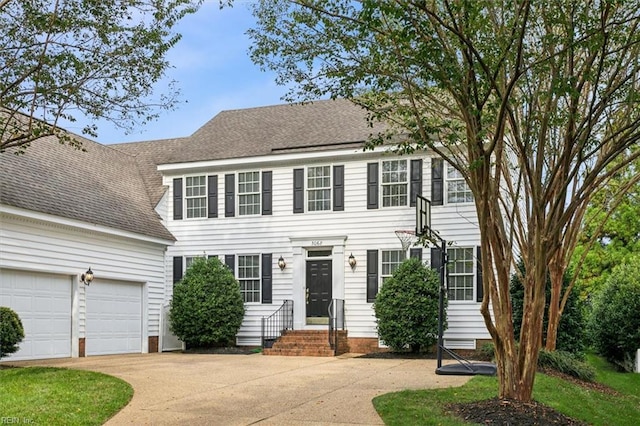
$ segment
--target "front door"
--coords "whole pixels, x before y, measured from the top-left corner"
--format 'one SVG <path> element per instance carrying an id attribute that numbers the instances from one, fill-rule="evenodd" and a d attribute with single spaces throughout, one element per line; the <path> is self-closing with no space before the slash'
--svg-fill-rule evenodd
<path id="1" fill-rule="evenodd" d="M 306 273 L 306 310 L 307 324 L 314 324 L 327 323 L 328 319 L 328 308 L 332 298 L 332 261 L 329 259 L 321 259 L 317 260 L 307 260 Z"/>

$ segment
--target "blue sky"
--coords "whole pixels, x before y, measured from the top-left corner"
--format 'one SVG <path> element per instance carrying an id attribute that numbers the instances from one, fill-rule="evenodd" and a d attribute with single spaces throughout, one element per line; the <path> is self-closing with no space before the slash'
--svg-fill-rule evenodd
<path id="1" fill-rule="evenodd" d="M 168 53 L 168 58 L 173 67 L 167 73 L 168 81 L 175 80 L 181 92 L 181 102 L 174 111 L 162 111 L 159 119 L 129 134 L 105 121 L 98 122 L 98 142 L 105 144 L 189 136 L 210 119 L 223 110 L 278 104 L 283 103 L 281 99 L 287 88 L 275 85 L 275 74 L 260 71 L 259 67 L 252 63 L 248 55 L 250 40 L 245 33 L 255 22 L 249 8 L 250 1 L 235 0 L 233 8 L 226 7 L 220 10 L 218 0 L 206 1 L 197 13 L 187 16 L 180 22 L 175 32 L 182 33 L 182 40 Z M 79 132 L 85 122 L 79 119 L 77 123 L 65 127 L 74 132 Z"/>

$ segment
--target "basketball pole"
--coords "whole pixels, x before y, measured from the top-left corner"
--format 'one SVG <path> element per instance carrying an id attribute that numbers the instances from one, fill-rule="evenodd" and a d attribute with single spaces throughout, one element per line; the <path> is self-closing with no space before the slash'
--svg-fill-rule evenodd
<path id="1" fill-rule="evenodd" d="M 446 240 L 440 238 L 441 248 L 441 258 L 440 281 L 439 301 L 438 312 L 438 333 L 437 356 L 437 368 L 441 368 L 442 364 L 443 335 L 444 301 L 444 297 L 447 275 L 446 267 L 447 269 L 448 257 L 446 251 Z"/>

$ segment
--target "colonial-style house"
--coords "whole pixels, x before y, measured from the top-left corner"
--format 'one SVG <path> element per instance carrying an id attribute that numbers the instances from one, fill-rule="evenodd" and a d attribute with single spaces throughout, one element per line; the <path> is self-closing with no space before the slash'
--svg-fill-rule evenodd
<path id="1" fill-rule="evenodd" d="M 68 148 L 48 146 L 44 154 L 35 143 L 23 157 L 11 158 L 11 182 L 5 184 L 4 164 L 2 181 L 3 240 L 10 236 L 12 250 L 2 252 L 3 288 L 6 276 L 58 274 L 64 276 L 71 301 L 71 355 L 82 354 L 78 348 L 86 338 L 86 354 L 92 354 L 88 327 L 93 310 L 87 300 L 103 283 L 140 288 L 142 297 L 142 347 L 130 350 L 136 352 L 175 347 L 162 325 L 163 309 L 171 300 L 173 283 L 180 279 L 192 260 L 199 256 L 218 256 L 237 276 L 246 307 L 246 316 L 236 339 L 239 345 L 259 345 L 265 342 L 264 319 L 285 308 L 289 317 L 286 329 L 327 331 L 330 311 L 340 314 L 348 348 L 353 352 L 366 352 L 380 347 L 372 305 L 379 288 L 405 258 L 412 255 L 431 263 L 430 250 L 412 246 L 404 248 L 394 231 L 415 229 L 417 194 L 432 200 L 431 224 L 449 243 L 448 328 L 444 336 L 446 347 L 474 349 L 478 341 L 490 338 L 479 313 L 481 290 L 476 256 L 480 232 L 471 193 L 458 173 L 428 151 L 400 157 L 381 148 L 364 152 L 363 144 L 376 129 L 369 126 L 361 109 L 344 100 L 295 105 L 283 105 L 222 112 L 190 136 L 185 138 L 101 146 L 88 142 L 88 153 L 70 152 Z M 96 278 L 89 287 L 79 284 L 79 272 L 91 265 Z M 55 237 L 25 245 L 23 235 L 46 235 L 50 227 Z M 54 210 L 40 206 L 59 192 L 63 198 Z M 42 158 L 39 170 L 29 170 L 30 157 Z M 78 165 L 63 169 L 68 155 Z M 28 294 L 39 293 L 37 286 L 21 288 Z M 15 197 L 33 201 L 16 205 Z M 78 215 L 68 220 L 68 211 L 78 210 Z M 51 181 L 59 185 L 53 190 L 46 187 Z M 147 233 L 147 221 L 157 226 Z M 114 215 L 120 222 L 103 222 Z M 17 196 L 5 197 L 5 188 Z M 108 217 L 98 222 L 92 215 Z"/>

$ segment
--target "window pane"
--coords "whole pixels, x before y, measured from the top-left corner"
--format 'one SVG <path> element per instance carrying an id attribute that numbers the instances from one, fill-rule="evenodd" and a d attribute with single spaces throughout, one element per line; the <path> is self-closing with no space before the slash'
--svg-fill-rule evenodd
<path id="1" fill-rule="evenodd" d="M 405 251 L 399 250 L 390 250 L 388 251 L 382 251 L 382 258 L 381 273 L 384 284 L 385 278 L 390 277 L 405 259 L 406 255 Z"/>
<path id="2" fill-rule="evenodd" d="M 245 215 L 257 215 L 261 214 L 260 178 L 260 173 L 256 171 L 254 172 L 238 173 L 238 213 L 240 216 Z"/>
<path id="3" fill-rule="evenodd" d="M 317 167 L 309 167 L 307 170 L 307 211 L 322 211 L 331 209 L 331 191 L 330 166 L 319 166 Z"/>
<path id="4" fill-rule="evenodd" d="M 449 273 L 448 280 L 448 296 L 450 300 L 473 300 L 474 294 L 474 253 L 473 248 L 451 248 L 447 250 L 448 256 L 448 269 Z"/>
<path id="5" fill-rule="evenodd" d="M 238 256 L 238 279 L 240 284 L 240 288 L 244 302 L 260 302 L 260 290 L 261 290 L 259 255 L 247 255 L 245 256 Z"/>
<path id="6" fill-rule="evenodd" d="M 382 201 L 383 207 L 398 206 L 406 206 L 408 198 L 407 195 L 408 190 L 407 175 L 407 160 L 393 160 L 391 161 L 383 161 L 382 166 Z"/>
<path id="7" fill-rule="evenodd" d="M 186 184 L 185 189 L 186 210 L 187 218 L 195 218 L 206 217 L 206 176 L 190 176 L 185 179 Z"/>

